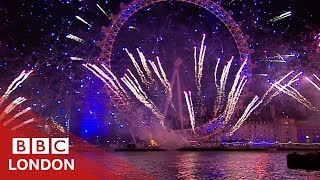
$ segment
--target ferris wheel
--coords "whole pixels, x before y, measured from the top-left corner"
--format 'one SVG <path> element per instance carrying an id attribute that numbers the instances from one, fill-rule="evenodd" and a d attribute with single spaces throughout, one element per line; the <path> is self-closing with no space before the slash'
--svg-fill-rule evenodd
<path id="1" fill-rule="evenodd" d="M 102 30 L 105 36 L 102 41 L 97 44 L 101 49 L 101 53 L 99 59 L 101 61 L 110 69 L 112 69 L 113 50 L 115 42 L 117 41 L 117 37 L 121 29 L 124 25 L 134 14 L 147 7 L 155 4 L 165 2 L 169 2 L 169 0 L 134 0 L 128 4 L 121 3 L 120 8 L 121 8 L 118 14 L 109 16 L 111 21 L 108 27 L 103 27 Z M 250 57 L 251 51 L 248 45 L 247 41 L 249 37 L 243 34 L 241 29 L 241 25 L 235 21 L 231 15 L 231 13 L 226 10 L 218 3 L 211 0 L 177 0 L 177 2 L 187 3 L 204 9 L 212 14 L 220 20 L 228 30 L 231 34 L 237 47 L 241 63 L 246 62 L 245 67 L 246 71 L 242 72 L 245 76 L 250 77 L 251 71 L 252 70 L 251 65 Z M 123 100 L 119 95 L 115 93 L 110 90 L 107 91 L 111 98 L 111 101 L 123 117 L 129 121 L 135 118 L 136 113 L 134 111 L 127 101 Z M 216 123 L 216 119 L 208 122 L 196 128 L 192 136 L 197 138 L 206 139 L 211 137 L 217 134 L 222 132 L 223 127 L 217 128 L 215 131 L 212 127 L 214 122 Z M 190 129 L 186 129 L 179 132 L 190 134 Z M 207 131 L 209 127 L 210 131 Z"/>

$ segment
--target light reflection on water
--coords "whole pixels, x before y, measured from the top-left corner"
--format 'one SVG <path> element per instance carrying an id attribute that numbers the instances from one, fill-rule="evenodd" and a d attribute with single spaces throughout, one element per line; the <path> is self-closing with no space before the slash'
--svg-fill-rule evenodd
<path id="1" fill-rule="evenodd" d="M 293 170 L 286 167 L 286 155 L 289 152 L 188 152 L 168 151 L 166 152 L 112 152 L 113 155 L 146 172 L 158 179 L 209 179 L 289 179 L 320 179 L 320 171 Z M 89 156 L 100 160 L 107 168 L 108 164 L 108 160 L 103 158 L 103 154 L 90 154 Z"/>

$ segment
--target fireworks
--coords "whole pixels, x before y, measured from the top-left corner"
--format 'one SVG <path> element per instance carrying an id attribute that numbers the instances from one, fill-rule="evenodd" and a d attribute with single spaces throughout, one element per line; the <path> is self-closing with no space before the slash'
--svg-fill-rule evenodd
<path id="1" fill-rule="evenodd" d="M 110 18 L 107 14 L 103 9 L 104 8 L 100 8 L 102 7 L 98 4 L 96 4 L 96 5 L 109 20 Z"/>
<path id="2" fill-rule="evenodd" d="M 132 54 L 128 51 L 129 50 L 125 48 L 125 50 L 129 56 L 134 65 L 135 68 L 139 75 L 141 79 L 144 84 L 148 84 L 148 82 L 144 74 L 139 65 Z"/>
<path id="3" fill-rule="evenodd" d="M 195 63 L 195 77 L 197 89 L 197 92 L 198 96 L 201 96 L 201 83 L 203 68 L 205 54 L 206 50 L 206 46 L 204 46 L 204 43 L 206 35 L 204 34 L 203 33 L 203 38 L 201 44 L 199 55 L 198 59 L 197 56 L 197 48 L 195 47 L 194 57 Z"/>
<path id="4" fill-rule="evenodd" d="M 92 28 L 92 25 L 90 24 L 82 18 L 79 16 L 75 16 L 76 18 L 87 25 L 91 28 Z"/>
<path id="5" fill-rule="evenodd" d="M 274 86 L 280 91 L 283 92 L 288 95 L 295 99 L 309 109 L 314 111 L 318 111 L 318 109 L 311 105 L 313 104 L 304 97 L 294 88 L 290 86 L 285 87 L 280 84 Z"/>
<path id="6" fill-rule="evenodd" d="M 192 130 L 195 131 L 195 117 L 193 104 L 192 101 L 191 92 L 190 90 L 188 94 L 185 90 L 184 93 L 188 109 L 190 121 L 191 123 Z"/>
<path id="7" fill-rule="evenodd" d="M 313 75 L 320 83 L 320 80 L 318 76 L 314 74 Z"/>
<path id="8" fill-rule="evenodd" d="M 230 61 L 224 67 L 220 80 L 220 85 L 218 86 L 217 84 L 217 94 L 215 110 L 215 118 L 221 109 L 225 95 L 225 88 L 228 76 L 232 61 L 233 61 L 233 56 Z M 219 61 L 218 62 L 216 68 L 217 70 Z"/>
<path id="9" fill-rule="evenodd" d="M 289 12 L 286 12 L 280 15 L 275 17 L 276 18 L 270 19 L 271 22 L 275 22 L 280 20 L 291 16 L 292 15 L 291 11 L 287 11 Z"/>
<path id="10" fill-rule="evenodd" d="M 129 98 L 128 97 L 127 92 L 126 92 L 117 79 L 114 75 L 106 66 L 102 65 L 107 71 L 111 76 L 111 77 L 101 70 L 100 68 L 93 64 L 83 64 L 83 66 L 93 73 L 95 75 L 105 83 L 109 88 L 110 89 L 115 93 L 121 97 Z"/>
<path id="11" fill-rule="evenodd" d="M 26 102 L 26 98 L 22 97 L 19 97 L 16 99 L 8 105 L 0 115 L 0 121 L 8 114 L 12 111 L 19 105 L 23 103 L 25 100 Z"/>
<path id="12" fill-rule="evenodd" d="M 232 136 L 235 131 L 238 130 L 245 121 L 256 107 L 260 104 L 255 105 L 256 103 L 259 99 L 258 95 L 257 97 L 256 95 L 251 102 L 249 104 L 245 110 L 243 114 L 232 128 L 229 133 L 229 136 Z"/>
<path id="13" fill-rule="evenodd" d="M 9 86 L 7 90 L 2 97 L 2 100 L 7 99 L 12 92 L 20 85 L 26 80 L 33 71 L 32 70 L 27 72 L 26 71 L 22 71 L 22 73 L 15 79 L 14 80 Z M 0 103 L 1 105 L 1 100 Z"/>
<path id="14" fill-rule="evenodd" d="M 306 77 L 306 81 L 307 80 L 320 92 L 320 87 L 311 80 L 310 78 Z"/>
<path id="15" fill-rule="evenodd" d="M 261 103 L 264 102 L 264 98 L 265 100 L 268 96 L 270 92 L 271 93 L 274 87 L 279 84 L 283 81 L 290 75 L 295 71 L 291 71 L 277 81 L 275 83 L 271 84 L 270 88 L 264 94 L 261 99 Z M 278 96 L 281 92 L 282 87 L 281 89 L 276 91 L 271 95 L 269 97 L 265 102 L 263 105 L 263 107 L 267 106 L 272 100 L 274 97 Z M 290 86 L 290 85 L 299 80 L 297 78 L 303 73 L 301 72 L 300 72 L 288 81 L 284 87 Z M 259 113 L 261 109 L 260 110 L 255 113 L 255 114 Z"/>
<path id="16" fill-rule="evenodd" d="M 81 43 L 84 43 L 84 40 L 81 38 L 71 34 L 69 34 L 65 37 Z"/>
<path id="17" fill-rule="evenodd" d="M 164 118 L 160 111 L 158 109 L 153 102 L 149 99 L 147 95 L 143 90 L 141 86 L 134 75 L 132 74 L 130 70 L 127 71 L 131 74 L 131 79 L 126 73 L 125 76 L 121 78 L 121 79 L 131 91 L 140 102 L 142 103 L 154 113 L 160 120 L 160 124 L 164 127 Z"/>
<path id="18" fill-rule="evenodd" d="M 218 57 L 217 62 L 214 73 L 215 85 L 218 90 L 219 87 L 217 81 L 217 74 L 218 68 L 220 61 L 220 57 L 219 59 Z"/>
<path id="19" fill-rule="evenodd" d="M 83 61 L 84 59 L 85 58 L 75 57 L 70 57 L 71 60 L 76 61 Z"/>
<path id="20" fill-rule="evenodd" d="M 126 91 L 120 83 L 117 77 L 113 74 L 111 70 L 103 64 L 102 65 L 102 66 L 111 76 L 121 90 L 122 93 L 125 94 L 126 97 L 130 99 L 130 97 L 127 93 Z"/>
<path id="21" fill-rule="evenodd" d="M 16 114 L 11 118 L 3 123 L 4 127 L 5 126 L 11 122 L 15 119 L 26 113 L 32 109 L 29 107 L 20 112 Z"/>
<path id="22" fill-rule="evenodd" d="M 225 118 L 225 124 L 229 122 L 232 115 L 234 111 L 236 105 L 242 92 L 243 88 L 246 83 L 245 77 L 242 77 L 242 78 L 239 84 L 239 78 L 240 80 L 241 73 L 244 67 L 247 62 L 247 60 L 245 60 L 245 61 L 241 66 L 238 71 L 236 75 L 231 89 L 229 93 L 227 102 L 226 107 L 224 112 Z"/>
<path id="23" fill-rule="evenodd" d="M 139 51 L 141 50 L 137 49 L 141 62 L 146 73 L 150 81 L 152 81 L 155 85 L 155 81 L 152 77 L 152 74 L 148 66 L 147 61 L 143 53 Z M 159 62 L 159 59 L 158 60 Z"/>
<path id="24" fill-rule="evenodd" d="M 172 91 L 170 83 L 167 78 L 166 75 L 166 74 L 163 69 L 160 61 L 159 57 L 155 57 L 157 58 L 158 66 L 157 68 L 156 64 L 152 61 L 149 61 L 149 62 L 151 65 L 154 71 L 154 72 L 157 76 L 162 84 L 165 88 L 165 92 L 167 95 L 170 102 L 171 102 L 172 98 Z M 159 66 L 159 70 L 158 68 Z"/>

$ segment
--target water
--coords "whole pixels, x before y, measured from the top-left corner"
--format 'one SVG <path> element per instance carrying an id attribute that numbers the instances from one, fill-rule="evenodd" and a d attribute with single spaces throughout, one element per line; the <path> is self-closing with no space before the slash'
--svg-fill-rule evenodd
<path id="1" fill-rule="evenodd" d="M 167 151 L 165 152 L 112 152 L 112 155 L 149 174 L 157 179 L 195 179 L 193 180 L 202 179 L 273 179 L 320 179 L 320 171 L 293 170 L 286 167 L 286 156 L 289 152 L 234 152 L 230 151 L 218 152 L 189 152 Z M 103 154 L 96 154 L 92 153 L 88 156 L 97 160 L 106 167 L 110 165 L 107 158 L 105 158 Z M 130 173 L 126 178 L 130 178 Z M 131 179 L 135 179 L 133 174 Z"/>

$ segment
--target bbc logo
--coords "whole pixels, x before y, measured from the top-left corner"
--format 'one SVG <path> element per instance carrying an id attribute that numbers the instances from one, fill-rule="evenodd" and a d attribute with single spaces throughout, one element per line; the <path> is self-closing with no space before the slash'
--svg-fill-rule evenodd
<path id="1" fill-rule="evenodd" d="M 69 138 L 13 138 L 12 141 L 12 154 L 69 154 Z"/>

